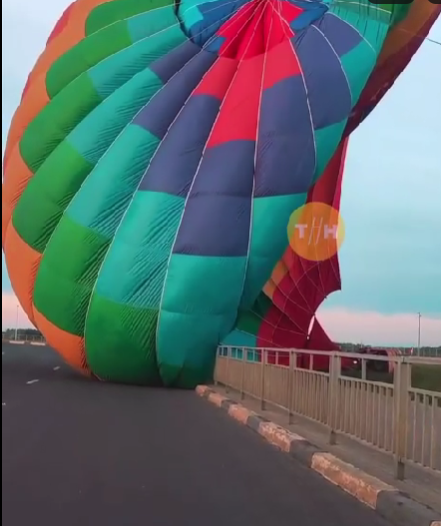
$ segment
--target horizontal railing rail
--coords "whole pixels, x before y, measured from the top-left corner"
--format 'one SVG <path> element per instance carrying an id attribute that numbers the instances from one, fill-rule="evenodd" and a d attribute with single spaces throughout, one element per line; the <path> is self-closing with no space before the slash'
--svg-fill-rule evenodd
<path id="1" fill-rule="evenodd" d="M 260 401 L 262 410 L 269 404 L 279 407 L 287 413 L 288 423 L 292 422 L 293 415 L 297 414 L 322 424 L 328 428 L 330 444 L 335 444 L 339 434 L 347 435 L 395 456 L 395 476 L 403 480 L 407 461 L 441 472 L 441 392 L 412 385 L 413 367 L 420 377 L 422 368 L 441 382 L 441 358 L 392 355 L 388 356 L 339 352 L 313 351 L 297 349 L 246 348 L 223 346 L 218 349 L 215 373 L 216 382 L 240 392 L 242 398 L 249 396 Z"/>

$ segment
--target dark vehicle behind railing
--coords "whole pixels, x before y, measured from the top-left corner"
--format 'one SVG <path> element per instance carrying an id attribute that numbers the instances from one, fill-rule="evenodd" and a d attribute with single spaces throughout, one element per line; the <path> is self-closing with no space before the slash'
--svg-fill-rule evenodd
<path id="1" fill-rule="evenodd" d="M 367 370 L 369 371 L 373 371 L 381 373 L 392 373 L 394 369 L 395 362 L 391 361 L 369 360 L 366 362 Z M 361 354 L 374 355 L 374 356 L 393 357 L 400 356 L 402 353 L 397 349 L 390 349 L 378 348 L 366 347 L 357 352 Z"/>

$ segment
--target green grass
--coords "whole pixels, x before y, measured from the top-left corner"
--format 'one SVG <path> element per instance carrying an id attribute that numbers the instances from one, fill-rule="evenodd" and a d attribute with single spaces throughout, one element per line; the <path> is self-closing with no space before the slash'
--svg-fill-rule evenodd
<path id="1" fill-rule="evenodd" d="M 420 365 L 412 367 L 412 387 L 426 390 L 433 391 L 441 392 L 441 365 Z"/>
<path id="2" fill-rule="evenodd" d="M 414 365 L 412 368 L 412 388 L 421 389 L 431 391 L 441 392 L 441 365 Z M 372 371 L 368 369 L 367 374 L 367 380 L 389 383 L 393 383 L 393 373 Z M 353 371 L 349 373 L 344 374 L 351 377 L 361 378 L 361 371 Z"/>

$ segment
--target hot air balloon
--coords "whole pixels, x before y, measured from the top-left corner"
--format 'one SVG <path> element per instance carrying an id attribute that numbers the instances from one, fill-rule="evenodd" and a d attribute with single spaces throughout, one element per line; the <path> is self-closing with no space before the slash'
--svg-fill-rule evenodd
<path id="1" fill-rule="evenodd" d="M 5 258 L 13 289 L 29 318 L 70 365 L 92 377 L 124 383 L 192 387 L 211 378 L 218 343 L 225 341 L 263 342 L 291 346 L 295 339 L 283 335 L 297 334 L 302 342 L 317 308 L 327 293 L 340 287 L 336 256 L 320 265 L 306 265 L 290 249 L 286 227 L 293 212 L 309 201 L 321 199 L 338 207 L 345 147 L 349 134 L 398 76 L 439 14 L 439 7 L 421 0 L 408 5 L 371 5 L 368 1 L 244 0 L 229 1 L 167 0 L 77 0 L 65 11 L 31 73 L 10 129 L 4 157 L 2 235 Z M 326 334 L 317 323 L 314 334 Z"/>
<path id="2" fill-rule="evenodd" d="M 324 260 L 309 260 L 302 257 L 288 244 L 283 256 L 275 266 L 271 276 L 252 308 L 240 316 L 235 328 L 224 340 L 224 344 L 240 347 L 307 349 L 311 350 L 332 351 L 340 350 L 338 345 L 331 341 L 316 316 L 317 309 L 329 295 L 341 289 L 341 279 L 339 267 L 338 254 L 334 252 Z M 416 0 L 405 6 L 401 12 L 396 11 L 396 23 L 391 24 L 374 69 L 348 120 L 341 142 L 320 178 L 309 190 L 307 203 L 320 203 L 339 210 L 346 153 L 350 134 L 369 114 L 380 101 L 406 67 L 423 42 L 441 12 L 441 6 L 420 0 Z M 267 362 L 289 365 L 290 356 L 287 351 L 267 352 Z M 322 355 L 314 356 L 314 369 L 325 370 L 329 368 L 329 359 Z M 297 366 L 309 368 L 310 356 L 297 354 Z M 249 359 L 261 360 L 260 351 L 250 354 Z M 378 9 L 384 9 L 383 5 L 377 5 Z"/>

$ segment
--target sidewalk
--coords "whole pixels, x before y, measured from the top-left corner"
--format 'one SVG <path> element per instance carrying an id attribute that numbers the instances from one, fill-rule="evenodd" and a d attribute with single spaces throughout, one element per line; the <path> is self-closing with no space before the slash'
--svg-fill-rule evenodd
<path id="1" fill-rule="evenodd" d="M 406 480 L 400 481 L 394 477 L 394 465 L 392 456 L 344 435 L 338 435 L 337 444 L 333 446 L 329 444 L 329 432 L 326 427 L 298 415 L 292 417 L 293 424 L 288 425 L 288 416 L 276 407 L 267 404 L 267 409 L 263 411 L 260 408 L 260 402 L 248 397 L 242 400 L 239 393 L 218 385 L 214 389 L 223 396 L 235 401 L 252 411 L 304 438 L 319 448 L 327 451 L 344 461 L 358 468 L 407 494 L 415 500 L 430 507 L 437 512 L 441 514 L 441 474 L 426 469 L 410 463 L 406 465 Z"/>

